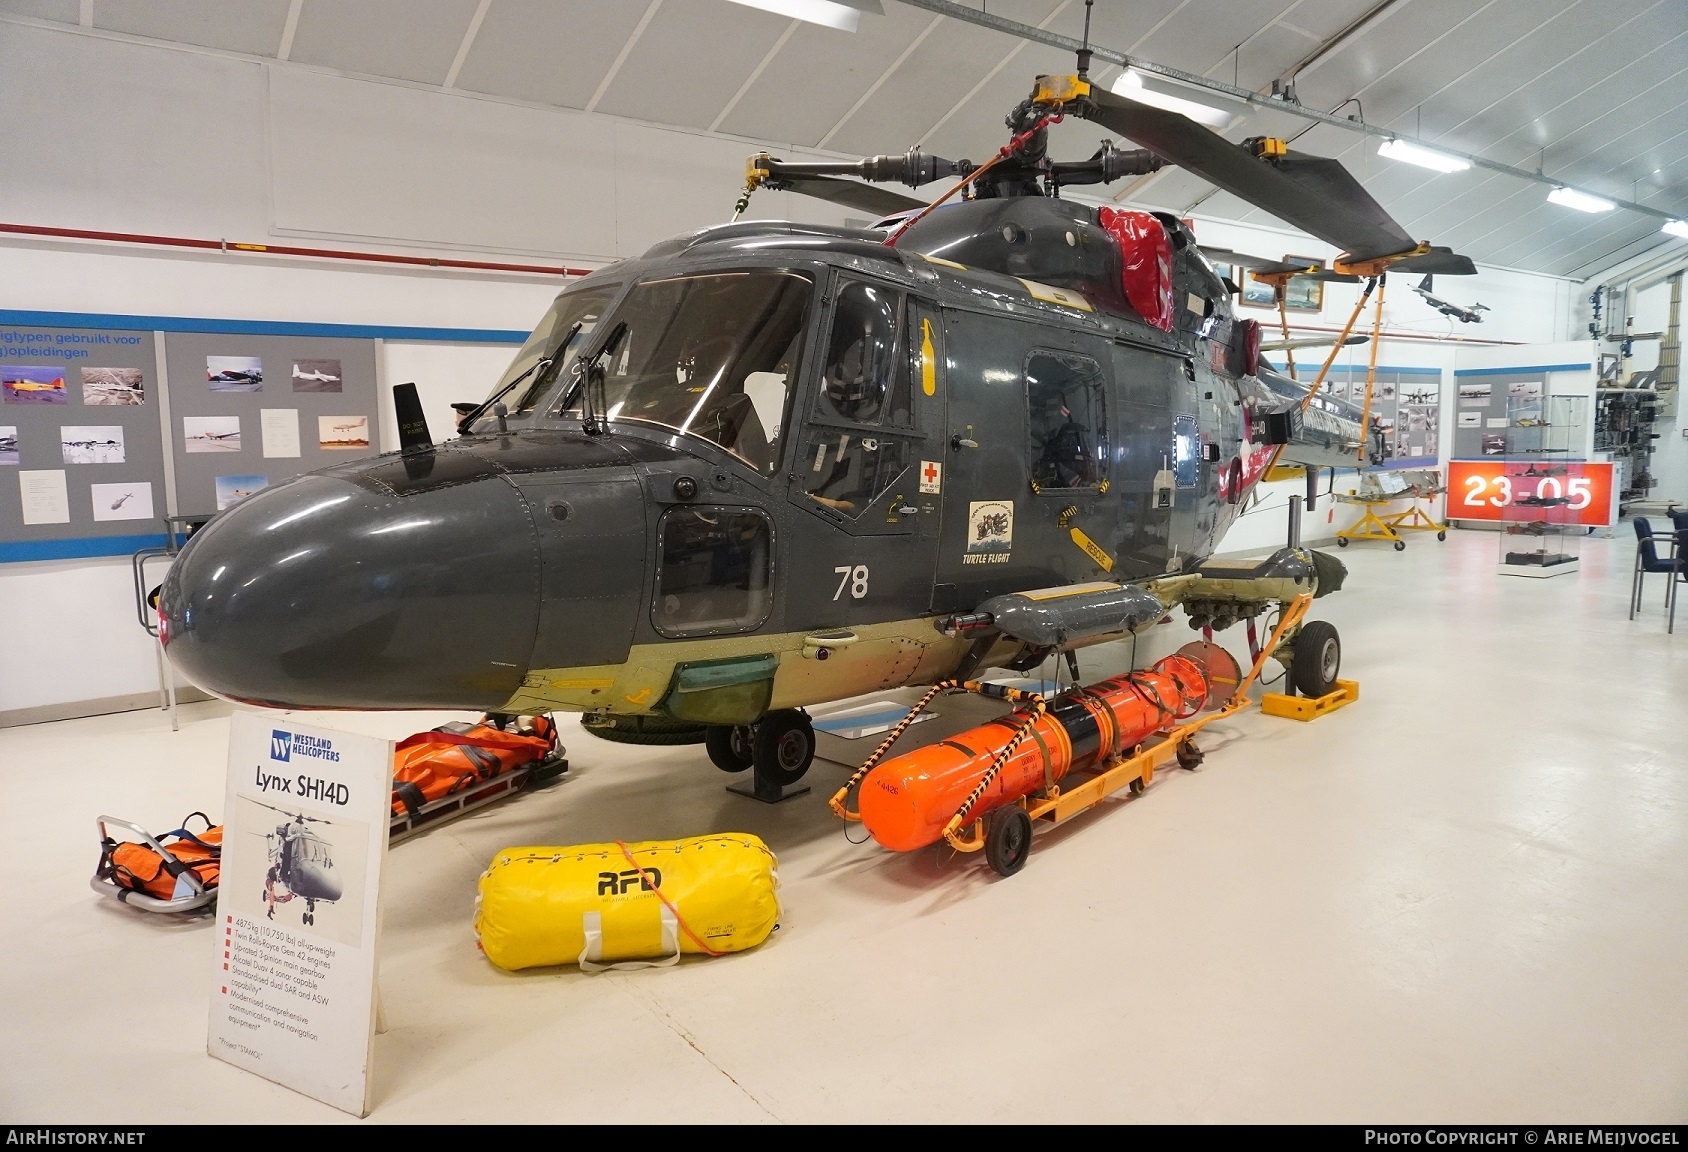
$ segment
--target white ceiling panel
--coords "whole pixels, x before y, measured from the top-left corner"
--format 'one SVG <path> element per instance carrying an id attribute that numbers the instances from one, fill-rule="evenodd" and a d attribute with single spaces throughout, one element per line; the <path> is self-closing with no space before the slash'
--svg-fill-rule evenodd
<path id="1" fill-rule="evenodd" d="M 892 2 L 884 3 L 885 16 L 863 16 L 855 34 L 807 23 L 801 25 L 720 126 L 721 131 L 748 137 L 771 146 L 782 142 L 815 146 L 844 116 L 851 106 L 875 83 L 907 45 L 937 18 L 928 12 Z"/>
<path id="2" fill-rule="evenodd" d="M 1016 39 L 992 30 L 947 20 L 909 55 L 834 136 L 828 147 L 851 153 L 897 152 L 922 135 L 938 116 L 951 109 L 1016 46 Z M 1034 0 L 1011 5 L 1004 3 L 1001 15 L 1036 25 L 1057 6 L 1047 0 Z M 1000 124 L 1007 109 L 986 118 Z M 1029 92 L 1030 76 L 1021 80 L 1021 87 Z"/>
<path id="3" fill-rule="evenodd" d="M 442 84 L 477 7 L 477 0 L 431 0 L 422 7 L 408 0 L 304 0 L 291 52 L 292 60 L 354 72 L 434 84 Z"/>
<path id="4" fill-rule="evenodd" d="M 1332 47 L 1327 41 L 1376 9 L 1379 0 L 1106 0 L 1094 10 L 1093 44 L 1259 91 L 1324 49 L 1296 81 L 1307 107 L 1364 114 L 1368 122 L 1511 165 L 1543 169 L 1551 177 L 1688 215 L 1688 3 L 1683 0 L 1398 0 L 1363 31 Z M 1002 118 L 1026 96 L 1036 73 L 1071 71 L 1072 54 L 892 0 L 848 34 L 719 0 L 664 0 L 635 43 L 628 43 L 650 0 L 491 0 L 455 82 L 462 89 L 570 108 L 586 107 L 625 47 L 628 55 L 599 100 L 598 111 L 676 128 L 721 130 L 779 151 L 820 146 L 847 155 L 900 151 L 915 142 L 940 155 L 984 161 L 1008 139 Z M 1338 157 L 1412 235 L 1461 248 L 1478 261 L 1587 275 L 1589 262 L 1658 243 L 1656 221 L 1626 211 L 1590 219 L 1544 203 L 1546 187 L 1484 170 L 1441 176 L 1376 156 L 1377 139 L 1256 106 L 1225 134 L 1234 141 L 1260 134 L 1284 137 L 1299 151 Z M 347 72 L 443 84 L 479 0 L 304 0 L 291 58 Z M 264 56 L 277 51 L 289 0 L 93 0 L 96 25 L 113 31 Z M 1185 172 L 1172 170 L 1106 191 L 1151 205 L 1258 223 L 1278 222 Z M 967 0 L 1000 17 L 1074 38 L 1083 33 L 1083 0 Z M 0 0 L 0 13 L 76 25 L 80 0 Z M 1087 157 L 1107 133 L 1095 125 L 1068 121 L 1052 131 L 1052 156 Z M 1102 64 L 1095 78 L 1105 85 L 1118 70 Z"/>
<path id="5" fill-rule="evenodd" d="M 1232 77 L 1231 61 L 1233 50 L 1258 33 L 1292 6 L 1292 0 L 1205 0 L 1191 5 L 1142 40 L 1138 53 L 1155 62 L 1200 74 L 1214 73 L 1215 78 L 1229 82 Z M 1246 61 L 1251 54 L 1246 46 L 1241 55 Z"/>
<path id="6" fill-rule="evenodd" d="M 584 108 L 645 11 L 644 5 L 620 0 L 496 0 L 489 7 L 458 76 L 457 88 L 572 108 Z"/>
<path id="7" fill-rule="evenodd" d="M 279 48 L 290 0 L 95 0 L 92 19 L 96 27 L 159 39 L 188 43 L 255 55 L 275 56 Z"/>
<path id="8" fill-rule="evenodd" d="M 630 51 L 627 59 L 595 109 L 600 112 L 680 126 L 707 128 L 790 24 L 790 19 L 723 0 L 666 0 Z"/>

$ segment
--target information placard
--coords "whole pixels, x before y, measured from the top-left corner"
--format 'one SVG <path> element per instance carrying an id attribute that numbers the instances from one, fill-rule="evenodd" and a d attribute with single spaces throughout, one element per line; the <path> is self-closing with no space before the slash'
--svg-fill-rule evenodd
<path id="1" fill-rule="evenodd" d="M 1612 464 L 1601 462 L 1543 462 L 1527 464 L 1497 460 L 1455 460 L 1450 462 L 1447 490 L 1447 517 L 1458 520 L 1517 521 L 1528 511 L 1529 516 L 1549 523 L 1606 526 L 1612 521 Z"/>
<path id="2" fill-rule="evenodd" d="M 232 715 L 208 1051 L 220 1059 L 356 1115 L 367 1115 L 376 1004 L 375 979 L 380 917 L 380 881 L 388 834 L 393 747 L 390 741 L 294 723 L 291 718 L 238 711 Z"/>

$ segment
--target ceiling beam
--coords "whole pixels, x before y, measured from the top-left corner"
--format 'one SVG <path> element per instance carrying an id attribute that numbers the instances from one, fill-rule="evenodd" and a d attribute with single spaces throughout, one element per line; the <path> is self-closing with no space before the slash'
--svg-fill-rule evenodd
<path id="1" fill-rule="evenodd" d="M 288 61 L 294 42 L 304 0 L 291 0 L 286 17 L 276 58 L 280 61 Z"/>
<path id="2" fill-rule="evenodd" d="M 1566 187 L 1608 200 L 1623 209 L 1662 220 L 1676 219 L 1669 213 L 1606 193 L 1571 185 L 1540 172 L 1524 169 L 1421 140 L 1414 136 L 1310 108 L 1093 44 L 1090 47 L 1094 58 L 1171 79 L 1195 88 L 1205 89 L 1248 104 L 1380 139 L 1397 138 L 1464 159 L 1474 166 L 1550 187 Z M 1080 41 L 965 6 L 952 0 L 897 0 L 901 3 L 1075 53 L 1082 45 Z"/>
<path id="3" fill-rule="evenodd" d="M 493 0 L 480 0 L 471 19 L 446 75 L 442 87 L 449 89 L 453 88 Z"/>
<path id="4" fill-rule="evenodd" d="M 792 19 L 782 34 L 774 43 L 709 126 L 709 131 L 715 132 L 736 107 L 752 86 L 760 77 L 776 55 L 800 27 L 803 21 L 796 19 Z"/>
<path id="5" fill-rule="evenodd" d="M 941 15 L 935 17 L 927 27 L 909 43 L 890 65 L 817 143 L 816 147 L 823 149 L 827 147 L 830 141 L 887 81 L 940 24 L 943 20 Z"/>
<path id="6" fill-rule="evenodd" d="M 649 4 L 627 39 L 583 110 L 592 113 L 615 79 L 637 42 L 663 3 L 663 0 L 650 0 Z"/>

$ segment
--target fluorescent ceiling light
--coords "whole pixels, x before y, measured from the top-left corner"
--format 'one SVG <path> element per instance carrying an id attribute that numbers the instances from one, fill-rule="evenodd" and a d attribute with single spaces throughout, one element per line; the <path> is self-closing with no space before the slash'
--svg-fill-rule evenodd
<path id="1" fill-rule="evenodd" d="M 1223 129 L 1231 123 L 1233 116 L 1229 111 L 1181 97 L 1163 89 L 1146 85 L 1143 78 L 1135 69 L 1127 69 L 1111 84 L 1111 90 L 1116 94 L 1136 102 L 1179 113 L 1194 121 L 1216 129 Z"/>
<path id="2" fill-rule="evenodd" d="M 1396 138 L 1391 138 L 1379 146 L 1378 154 L 1387 158 L 1447 173 L 1469 169 L 1472 165 L 1468 160 Z"/>
<path id="3" fill-rule="evenodd" d="M 1594 213 L 1613 210 L 1616 205 L 1611 201 L 1569 188 L 1555 187 L 1546 198 L 1551 202 L 1566 207 L 1585 212 Z"/>
<path id="4" fill-rule="evenodd" d="M 1688 239 L 1688 220 L 1678 220 L 1670 220 L 1660 229 L 1665 233 L 1681 238 Z"/>
<path id="5" fill-rule="evenodd" d="M 864 11 L 882 15 L 884 11 L 877 0 L 733 0 L 733 2 L 800 20 L 852 33 L 856 31 L 860 14 Z"/>

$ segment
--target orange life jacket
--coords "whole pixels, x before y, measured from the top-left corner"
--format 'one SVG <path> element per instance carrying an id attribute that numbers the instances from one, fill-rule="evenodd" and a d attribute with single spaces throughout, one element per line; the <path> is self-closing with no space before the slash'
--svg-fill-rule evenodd
<path id="1" fill-rule="evenodd" d="M 396 745 L 393 779 L 392 810 L 394 816 L 415 815 L 427 804 L 546 758 L 557 750 L 556 727 L 548 717 L 533 716 L 529 727 L 523 728 L 510 720 L 507 729 L 490 717 L 477 724 L 454 723 L 408 737 Z"/>
<path id="2" fill-rule="evenodd" d="M 148 844 L 133 842 L 118 842 L 108 838 L 101 843 L 102 855 L 96 875 L 117 885 L 162 900 L 171 900 L 175 894 L 178 875 L 191 870 L 205 890 L 215 888 L 219 880 L 223 827 L 211 825 L 204 813 L 194 812 L 184 819 L 182 827 L 156 838 L 172 858 L 163 857 Z M 190 833 L 185 826 L 196 815 L 208 825 L 200 834 Z"/>

